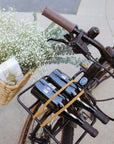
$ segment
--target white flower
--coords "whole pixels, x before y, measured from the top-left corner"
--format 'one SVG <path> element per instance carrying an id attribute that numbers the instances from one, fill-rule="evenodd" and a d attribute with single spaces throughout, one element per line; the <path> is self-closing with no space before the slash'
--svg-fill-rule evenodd
<path id="1" fill-rule="evenodd" d="M 30 68 L 37 67 L 41 64 L 45 64 L 46 60 L 48 60 L 52 57 L 53 57 L 54 52 L 53 51 L 50 44 L 47 41 L 47 39 L 44 32 L 43 32 L 41 27 L 39 27 L 36 23 L 24 20 L 17 21 L 14 17 L 15 13 L 15 12 L 8 11 L 10 12 L 3 12 L 6 10 L 2 10 L 1 12 L 0 10 L 0 55 L 1 63 L 9 58 L 9 57 L 14 56 L 15 56 L 19 63 L 24 73 L 26 73 Z"/>

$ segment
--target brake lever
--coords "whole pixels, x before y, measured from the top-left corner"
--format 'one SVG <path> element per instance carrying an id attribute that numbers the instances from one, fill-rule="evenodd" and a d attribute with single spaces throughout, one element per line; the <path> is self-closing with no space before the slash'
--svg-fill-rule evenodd
<path id="1" fill-rule="evenodd" d="M 59 39 L 51 38 L 46 41 L 52 41 L 61 42 L 65 44 L 65 45 L 69 45 L 69 42 L 68 42 L 63 39 Z"/>
<path id="2" fill-rule="evenodd" d="M 87 48 L 88 43 L 83 40 L 82 39 L 82 38 L 85 33 L 83 30 L 80 30 L 80 32 L 77 36 L 73 37 L 75 38 L 69 42 L 69 46 L 73 47 L 73 52 L 77 54 L 82 54 L 88 59 L 90 58 L 88 57 L 92 54 L 89 52 L 88 46 Z"/>
<path id="3" fill-rule="evenodd" d="M 62 39 L 58 39 L 52 38 L 48 39 L 49 42 L 50 40 L 63 43 L 68 46 L 72 47 L 74 53 L 77 54 L 82 54 L 89 60 L 91 60 L 91 53 L 90 53 L 88 48 L 88 44 L 91 44 L 98 48 L 102 46 L 94 40 L 93 42 L 93 40 L 99 33 L 99 29 L 95 27 L 92 27 L 87 33 L 82 30 L 76 29 L 72 32 L 68 34 L 67 34 L 63 36 L 67 39 L 66 40 Z M 102 53 L 102 49 L 100 52 Z M 93 43 L 90 42 L 92 41 Z M 100 45 L 99 47 L 97 46 Z M 104 50 L 104 47 L 103 48 Z"/>

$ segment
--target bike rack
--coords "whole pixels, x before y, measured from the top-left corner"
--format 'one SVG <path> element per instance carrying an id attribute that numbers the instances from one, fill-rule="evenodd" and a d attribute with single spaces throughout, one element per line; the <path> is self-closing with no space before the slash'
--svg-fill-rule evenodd
<path id="1" fill-rule="evenodd" d="M 41 125 L 41 127 L 43 127 L 53 119 L 60 114 L 71 105 L 73 104 L 74 101 L 75 103 L 76 99 L 78 99 L 83 93 L 84 95 L 84 90 L 81 91 L 81 92 L 68 103 L 62 108 L 51 117 L 50 118 L 45 120 Z M 76 81 L 72 80 L 68 83 L 54 94 L 42 107 L 37 111 L 39 112 L 35 112 L 37 113 L 33 116 L 33 120 L 34 119 L 46 111 L 47 111 L 47 109 L 43 111 L 43 110 L 53 99 L 65 89 L 72 83 Z"/>
<path id="2" fill-rule="evenodd" d="M 35 115 L 29 110 L 32 108 L 41 100 L 38 100 L 34 103 L 28 108 L 21 100 L 20 97 L 30 89 L 34 86 L 36 82 L 35 83 L 31 85 L 27 88 L 17 95 L 17 99 L 18 101 L 25 110 L 33 117 Z M 49 135 L 57 144 L 60 144 L 60 142 L 56 139 L 54 135 L 52 134 L 51 133 L 47 128 L 45 125 L 43 128 Z M 35 117 L 35 119 L 39 124 L 40 126 L 42 124 L 40 120 L 39 119 Z"/>
<path id="3" fill-rule="evenodd" d="M 58 134 L 69 122 L 69 120 L 68 120 L 65 122 L 64 123 L 55 133 L 55 134 L 52 134 L 48 129 L 46 125 L 47 124 L 53 119 L 60 114 L 74 102 L 78 98 L 83 94 L 84 94 L 84 90 L 83 90 L 75 97 L 68 103 L 62 108 L 51 117 L 50 118 L 43 121 L 43 123 L 36 117 L 39 116 L 48 111 L 48 107 L 46 110 L 42 111 L 52 100 L 55 97 L 60 93 L 72 83 L 76 81 L 72 80 L 68 83 L 50 98 L 34 115 L 31 111 L 31 109 L 41 100 L 38 100 L 29 107 L 28 107 L 21 101 L 20 97 L 30 89 L 34 86 L 37 81 L 24 90 L 18 94 L 17 99 L 18 101 L 21 105 L 33 118 L 34 119 L 37 121 L 40 126 L 41 127 L 45 130 L 54 141 L 58 144 L 60 144 L 60 143 L 55 137 L 57 133 Z"/>

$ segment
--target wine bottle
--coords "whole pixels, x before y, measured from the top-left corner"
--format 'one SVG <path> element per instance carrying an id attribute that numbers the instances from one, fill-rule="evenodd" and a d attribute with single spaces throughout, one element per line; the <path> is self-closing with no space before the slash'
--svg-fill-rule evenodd
<path id="1" fill-rule="evenodd" d="M 53 85 L 50 86 L 48 82 L 44 79 L 40 79 L 40 80 L 36 82 L 35 86 L 32 88 L 31 92 L 35 97 L 39 99 L 44 103 L 50 98 L 57 92 L 52 86 Z M 63 96 L 60 94 L 56 96 L 51 102 L 52 103 L 49 103 L 48 107 L 53 110 L 57 109 L 58 107 L 56 106 L 61 105 L 61 108 L 63 106 L 62 101 L 63 100 L 65 99 L 64 96 Z"/>
<path id="2" fill-rule="evenodd" d="M 96 137 L 98 135 L 98 131 L 90 125 L 85 121 L 82 120 L 79 115 L 75 112 L 75 115 L 70 112 L 70 114 L 67 109 L 63 112 L 62 113 L 61 115 L 65 118 L 68 119 L 77 124 L 86 131 L 93 137 Z"/>
<path id="3" fill-rule="evenodd" d="M 99 111 L 95 109 L 87 98 L 83 95 L 75 101 L 73 105 L 76 107 L 80 108 L 84 108 L 85 109 L 93 114 L 94 114 L 95 117 L 99 119 L 102 123 L 107 124 L 109 120 L 109 118 Z M 59 89 L 63 87 L 65 85 L 70 81 L 70 77 L 69 77 L 65 74 L 61 72 L 62 71 L 56 69 L 56 70 L 53 71 L 49 76 L 48 80 Z M 62 94 L 63 94 L 70 100 L 77 95 L 80 91 L 80 87 L 78 86 L 74 83 L 73 83 L 65 89 Z"/>
<path id="4" fill-rule="evenodd" d="M 56 89 L 54 89 L 52 85 L 49 84 L 51 83 L 47 83 L 49 82 L 43 79 L 40 79 L 35 85 L 32 89 L 31 92 L 36 98 L 40 98 L 42 101 L 44 103 L 57 92 Z M 74 112 L 70 107 L 69 108 L 64 110 L 60 115 L 67 119 L 68 119 L 76 123 L 77 124 L 89 133 L 91 136 L 96 137 L 98 133 L 98 131 L 91 126 L 86 122 L 81 119 L 79 115 L 76 111 L 76 109 L 74 114 Z M 63 95 L 59 94 L 49 103 L 48 107 L 52 109 L 55 113 L 62 108 L 69 102 Z"/>

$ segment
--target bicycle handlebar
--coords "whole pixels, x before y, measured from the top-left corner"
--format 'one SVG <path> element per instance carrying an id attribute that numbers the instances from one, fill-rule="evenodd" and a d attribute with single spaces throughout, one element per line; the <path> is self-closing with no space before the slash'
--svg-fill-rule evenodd
<path id="1" fill-rule="evenodd" d="M 74 29 L 76 25 L 63 17 L 52 10 L 50 9 L 46 6 L 42 13 L 42 15 L 46 16 L 48 18 L 59 25 L 65 29 L 69 32 L 72 32 Z"/>
<path id="2" fill-rule="evenodd" d="M 42 13 L 42 15 L 43 15 L 54 22 L 59 25 L 65 29 L 70 33 L 74 31 L 75 31 L 76 34 L 80 34 L 80 29 L 79 31 L 76 27 L 76 24 L 74 24 L 60 15 L 54 11 L 50 9 L 46 6 Z M 104 55 L 102 56 L 106 55 L 105 49 L 104 48 L 101 44 L 94 40 L 88 37 L 88 36 L 84 34 L 83 37 L 83 38 L 91 44 L 93 45 L 100 51 L 101 55 Z"/>
<path id="3" fill-rule="evenodd" d="M 109 54 L 101 43 L 100 43 L 89 36 L 87 32 L 86 34 L 83 30 L 79 30 L 77 26 L 73 23 L 63 17 L 47 7 L 46 6 L 42 13 L 42 15 L 46 16 L 48 18 L 65 29 L 70 33 L 75 33 L 77 36 L 73 39 L 71 40 L 71 37 L 70 39 L 71 41 L 68 42 L 69 46 L 73 47 L 74 54 L 75 53 L 80 53 L 84 55 L 85 57 L 93 62 L 93 58 L 87 46 L 89 44 L 90 44 L 97 48 L 99 51 L 104 61 L 108 61 L 108 62 L 111 66 L 114 65 L 114 57 L 109 55 Z M 114 76 L 106 69 L 101 65 L 99 66 L 103 67 L 114 79 Z M 110 54 L 113 55 L 113 54 L 114 53 Z M 94 62 L 96 62 L 95 59 Z M 97 63 L 98 65 L 100 64 L 98 63 Z M 112 51 L 113 53 L 113 50 Z"/>

